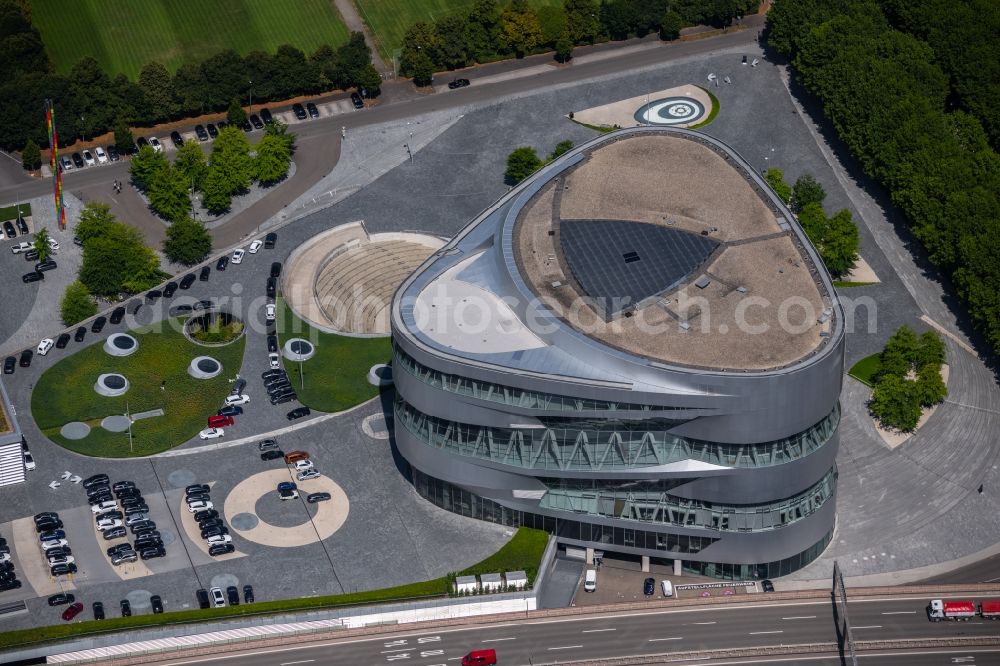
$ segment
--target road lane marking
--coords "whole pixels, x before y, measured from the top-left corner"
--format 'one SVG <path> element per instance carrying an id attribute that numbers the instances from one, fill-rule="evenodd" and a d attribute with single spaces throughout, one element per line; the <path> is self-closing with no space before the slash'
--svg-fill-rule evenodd
<path id="1" fill-rule="evenodd" d="M 717 623 L 715 621 L 711 621 L 709 622 L 696 622 L 691 624 L 700 625 L 713 625 Z"/>
<path id="2" fill-rule="evenodd" d="M 280 666 L 291 666 L 294 664 L 299 664 L 310 663 L 315 661 L 315 659 L 309 659 L 305 660 L 301 660 L 297 661 L 285 662 L 281 663 Z"/>
<path id="3" fill-rule="evenodd" d="M 814 616 L 797 616 L 783 617 L 782 620 L 787 620 L 810 619 L 814 619 L 818 616 L 812 615 Z"/>
<path id="4" fill-rule="evenodd" d="M 677 640 L 681 640 L 684 638 L 682 637 L 668 637 L 666 638 L 660 638 L 648 639 L 649 642 L 670 641 Z"/>
<path id="5" fill-rule="evenodd" d="M 883 612 L 880 614 L 885 615 L 889 615 L 912 614 L 916 614 L 916 611 L 895 611 L 891 612 Z"/>
<path id="6" fill-rule="evenodd" d="M 618 629 L 614 628 L 605 628 L 603 629 L 598 629 L 584 630 L 580 633 L 595 633 L 604 632 L 615 631 Z"/>
<path id="7" fill-rule="evenodd" d="M 437 642 L 441 641 L 441 636 L 429 636 L 427 637 L 422 637 L 418 638 L 418 643 Z"/>
<path id="8" fill-rule="evenodd" d="M 504 638 L 485 639 L 481 641 L 486 643 L 491 642 L 496 642 L 512 640 L 516 640 L 516 637 L 506 637 Z"/>
<path id="9" fill-rule="evenodd" d="M 551 647 L 546 649 L 552 651 L 557 650 L 574 649 L 583 648 L 583 645 L 571 645 L 573 646 L 569 646 Z"/>
<path id="10" fill-rule="evenodd" d="M 871 625 L 869 626 L 857 626 L 851 627 L 854 629 L 879 629 L 883 627 L 880 625 Z"/>
<path id="11" fill-rule="evenodd" d="M 383 654 L 401 652 L 410 650 L 413 648 L 409 648 L 405 647 L 404 648 L 400 648 L 388 650 L 384 650 L 379 653 Z"/>
<path id="12" fill-rule="evenodd" d="M 749 635 L 755 635 L 774 634 L 778 634 L 783 633 L 783 630 L 773 630 L 771 631 L 767 631 L 749 632 Z"/>

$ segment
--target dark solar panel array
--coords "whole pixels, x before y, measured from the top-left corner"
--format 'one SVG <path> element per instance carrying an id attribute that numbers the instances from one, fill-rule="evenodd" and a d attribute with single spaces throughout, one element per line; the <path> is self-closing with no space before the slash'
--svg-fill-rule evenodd
<path id="1" fill-rule="evenodd" d="M 710 256 L 719 243 L 711 238 L 663 226 L 629 221 L 574 220 L 560 222 L 560 242 L 570 271 L 587 296 L 595 299 L 595 306 L 610 318 L 651 296 L 670 290 L 682 282 Z"/>

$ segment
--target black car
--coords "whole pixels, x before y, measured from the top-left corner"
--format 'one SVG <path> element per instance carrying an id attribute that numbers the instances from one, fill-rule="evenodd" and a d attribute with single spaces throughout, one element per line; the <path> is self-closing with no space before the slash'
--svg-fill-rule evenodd
<path id="1" fill-rule="evenodd" d="M 191 305 L 187 304 L 182 304 L 170 308 L 169 313 L 170 316 L 175 316 L 186 315 L 191 313 L 193 309 Z"/>
<path id="2" fill-rule="evenodd" d="M 220 544 L 215 544 L 209 547 L 209 555 L 214 557 L 217 556 L 231 553 L 235 551 L 235 546 L 231 543 L 224 543 Z"/>
<path id="3" fill-rule="evenodd" d="M 209 509 L 196 512 L 194 515 L 195 520 L 200 523 L 206 520 L 214 518 L 219 516 L 218 510 L 213 509 Z"/>
<path id="4" fill-rule="evenodd" d="M 58 520 L 59 518 L 58 514 L 54 512 L 42 512 L 35 515 L 33 519 L 36 525 L 41 522 L 48 520 Z"/>
<path id="5" fill-rule="evenodd" d="M 267 338 L 267 347 L 269 353 L 277 352 L 278 347 L 278 343 L 276 335 L 268 335 Z"/>
<path id="6" fill-rule="evenodd" d="M 276 294 L 276 279 L 270 276 L 267 281 L 266 290 L 266 295 L 269 297 L 274 297 Z"/>
<path id="7" fill-rule="evenodd" d="M 133 535 L 137 541 L 152 539 L 162 541 L 161 535 L 159 531 L 154 529 L 144 529 L 139 531 Z"/>
<path id="8" fill-rule="evenodd" d="M 123 526 L 119 526 L 102 532 L 103 539 L 109 541 L 115 539 L 125 537 L 127 534 L 126 528 Z"/>
<path id="9" fill-rule="evenodd" d="M 146 520 L 132 524 L 130 528 L 133 534 L 135 534 L 143 530 L 150 529 L 155 529 L 156 525 L 154 521 L 150 520 Z"/>
<path id="10" fill-rule="evenodd" d="M 74 563 L 69 563 L 67 564 L 58 564 L 50 566 L 50 574 L 53 576 L 61 576 L 78 573 L 78 566 Z"/>
<path id="11" fill-rule="evenodd" d="M 233 383 L 230 393 L 232 395 L 238 395 L 242 394 L 246 386 L 246 378 L 238 377 Z"/>
<path id="12" fill-rule="evenodd" d="M 93 612 L 94 620 L 105 620 L 105 614 L 103 604 L 102 602 L 93 602 L 92 606 Z"/>
<path id="13" fill-rule="evenodd" d="M 316 503 L 329 500 L 331 499 L 331 494 L 326 492 L 318 492 L 309 494 L 306 499 L 308 503 Z"/>
<path id="14" fill-rule="evenodd" d="M 233 606 L 235 605 L 239 605 L 240 601 L 239 594 L 237 587 L 233 586 L 229 586 L 226 590 L 229 605 Z"/>
<path id="15" fill-rule="evenodd" d="M 201 588 L 196 591 L 196 596 L 198 603 L 200 609 L 207 609 L 211 606 L 207 590 Z"/>
<path id="16" fill-rule="evenodd" d="M 263 108 L 260 113 L 261 118 L 265 124 L 273 124 L 274 121 L 271 113 L 268 108 Z"/>
<path id="17" fill-rule="evenodd" d="M 187 290 L 193 283 L 197 279 L 194 274 L 188 274 L 181 279 L 179 286 L 181 290 Z"/>
<path id="18" fill-rule="evenodd" d="M 465 87 L 470 85 L 470 80 L 463 78 L 457 78 L 448 83 L 449 89 L 455 89 Z"/>
<path id="19" fill-rule="evenodd" d="M 220 131 L 227 127 L 230 124 L 225 120 L 219 120 L 215 123 L 216 125 L 219 131 Z M 209 131 L 211 135 L 211 125 L 209 125 Z"/>
<path id="20" fill-rule="evenodd" d="M 185 494 L 190 495 L 196 493 L 210 493 L 210 487 L 206 484 L 194 484 L 188 485 L 185 489 Z"/>
<path id="21" fill-rule="evenodd" d="M 44 261 L 36 264 L 34 267 L 36 272 L 45 272 L 57 269 L 57 262 L 51 259 L 48 259 Z"/>
<path id="22" fill-rule="evenodd" d="M 178 282 L 172 281 L 167 283 L 163 290 L 163 298 L 171 298 L 178 288 Z"/>
<path id="23" fill-rule="evenodd" d="M 22 367 L 29 367 L 31 363 L 33 356 L 33 352 L 30 350 L 25 350 L 20 354 L 19 365 Z"/>
<path id="24" fill-rule="evenodd" d="M 229 261 L 229 256 L 223 256 L 219 258 L 216 264 L 216 271 L 225 271 L 228 265 Z"/>
<path id="25" fill-rule="evenodd" d="M 319 117 L 319 114 L 317 106 L 314 103 L 310 102 L 306 104 L 306 108 L 310 117 L 315 119 Z"/>
<path id="26" fill-rule="evenodd" d="M 217 536 L 224 535 L 229 533 L 228 529 L 223 525 L 212 525 L 201 530 L 201 537 L 204 539 L 213 536 Z"/>
<path id="27" fill-rule="evenodd" d="M 364 103 L 360 95 L 356 92 L 352 92 L 350 98 L 355 109 L 360 109 L 364 108 Z"/>
<path id="28" fill-rule="evenodd" d="M 139 551 L 139 557 L 143 560 L 153 559 L 155 558 L 164 557 L 166 554 L 165 548 L 161 545 L 153 547 L 143 548 Z M 154 605 L 154 612 L 156 612 Z M 162 612 L 162 609 L 158 612 Z"/>
<path id="29" fill-rule="evenodd" d="M 273 396 L 269 400 L 272 405 L 278 405 L 293 401 L 297 399 L 297 395 L 293 392 L 288 392 Z"/>
<path id="30" fill-rule="evenodd" d="M 148 513 L 149 509 L 148 505 L 140 497 L 132 501 L 123 502 L 123 509 L 130 514 L 142 513 L 143 514 Z"/>
<path id="31" fill-rule="evenodd" d="M 203 142 L 208 141 L 209 137 L 208 133 L 203 125 L 200 124 L 195 126 L 195 132 L 198 139 Z"/>
<path id="32" fill-rule="evenodd" d="M 209 122 L 206 127 L 208 135 L 213 139 L 218 136 L 218 131 L 217 126 Z"/>
<path id="33" fill-rule="evenodd" d="M 27 225 L 23 217 L 18 217 L 15 222 L 18 230 L 20 234 L 25 235 L 29 233 Z"/>
<path id="34" fill-rule="evenodd" d="M 304 107 L 299 103 L 293 104 L 293 111 L 295 115 L 298 120 L 304 120 L 308 117 Z"/>
<path id="35" fill-rule="evenodd" d="M 195 501 L 211 501 L 210 493 L 206 492 L 192 492 L 186 494 L 185 501 L 189 503 Z"/>
<path id="36" fill-rule="evenodd" d="M 264 248 L 267 249 L 274 249 L 277 239 L 277 235 L 274 231 L 265 235 Z"/>
<path id="37" fill-rule="evenodd" d="M 23 255 L 25 260 L 30 262 L 33 261 L 37 261 L 39 254 L 37 250 L 32 248 L 27 251 Z"/>
<path id="38" fill-rule="evenodd" d="M 276 278 L 280 276 L 282 268 L 281 262 L 272 262 L 270 269 L 270 277 Z"/>
<path id="39" fill-rule="evenodd" d="M 145 137 L 139 137 L 135 142 L 138 150 L 144 147 L 149 145 L 149 140 Z"/>
<path id="40" fill-rule="evenodd" d="M 120 605 L 121 613 L 122 617 L 128 617 L 132 616 L 130 604 L 128 600 L 121 600 Z"/>
<path id="41" fill-rule="evenodd" d="M 213 301 L 209 299 L 205 299 L 197 302 L 192 305 L 193 310 L 205 310 L 213 308 L 215 305 Z"/>
<path id="42" fill-rule="evenodd" d="M 17 236 L 17 232 L 13 224 L 9 221 L 5 221 L 3 225 L 5 232 L 8 238 L 12 239 Z"/>
<path id="43" fill-rule="evenodd" d="M 771 580 L 767 579 L 762 581 L 762 588 L 764 592 L 774 592 L 774 586 Z"/>
<path id="44" fill-rule="evenodd" d="M 253 589 L 251 585 L 244 585 L 243 589 L 244 601 L 246 603 L 253 603 L 255 599 L 254 596 Z"/>
<path id="45" fill-rule="evenodd" d="M 120 155 L 117 149 L 114 145 L 109 145 L 106 150 L 106 154 L 111 162 L 116 162 L 120 160 Z"/>
<path id="46" fill-rule="evenodd" d="M 47 602 L 49 606 L 55 606 L 73 603 L 75 600 L 75 596 L 70 593 L 59 593 L 48 597 Z"/>
<path id="47" fill-rule="evenodd" d="M 151 302 L 154 302 L 162 296 L 162 291 L 157 289 L 147 291 L 146 295 L 146 299 Z"/>
<path id="48" fill-rule="evenodd" d="M 311 412 L 309 408 L 303 406 L 292 410 L 288 413 L 286 417 L 289 421 L 293 420 L 309 415 Z"/>
<path id="49" fill-rule="evenodd" d="M 644 580 L 643 591 L 644 595 L 648 596 L 652 596 L 655 592 L 655 578 L 649 577 Z"/>
<path id="50" fill-rule="evenodd" d="M 23 583 L 15 578 L 7 581 L 0 582 L 0 591 L 7 591 L 21 588 Z"/>
<path id="51" fill-rule="evenodd" d="M 290 386 L 290 382 L 287 375 L 280 375 L 264 380 L 264 385 L 266 389 L 270 391 L 272 389 L 284 386 Z"/>
<path id="52" fill-rule="evenodd" d="M 136 485 L 134 481 L 126 480 L 115 482 L 112 486 L 112 490 L 116 493 L 130 489 L 135 489 Z"/>
<path id="53" fill-rule="evenodd" d="M 287 383 L 272 386 L 267 388 L 267 392 L 270 398 L 273 398 L 283 394 L 293 392 L 293 387 Z"/>
<path id="54" fill-rule="evenodd" d="M 125 306 L 120 306 L 114 309 L 110 317 L 110 321 L 114 326 L 120 323 L 124 317 L 126 313 Z"/>
<path id="55" fill-rule="evenodd" d="M 98 333 L 102 331 L 104 327 L 107 322 L 107 318 L 103 316 L 99 316 L 93 323 L 90 330 L 94 333 Z"/>
<path id="56" fill-rule="evenodd" d="M 13 374 L 17 363 L 17 359 L 13 356 L 7 356 L 4 361 L 3 374 Z"/>
<path id="57" fill-rule="evenodd" d="M 106 502 L 113 501 L 112 495 L 109 490 L 104 492 L 99 492 L 88 496 L 88 501 L 91 506 L 97 505 Z"/>
<path id="58" fill-rule="evenodd" d="M 235 405 L 229 405 L 231 406 L 226 406 L 218 410 L 217 415 L 224 416 L 238 416 L 243 414 L 243 410 L 241 406 Z"/>
<path id="59" fill-rule="evenodd" d="M 200 530 L 205 530 L 217 527 L 224 527 L 225 525 L 223 519 L 220 517 L 214 517 L 199 522 L 198 525 Z"/>
<path id="60" fill-rule="evenodd" d="M 136 497 L 141 497 L 141 491 L 133 485 L 129 486 L 119 486 L 119 484 L 115 484 L 113 491 L 118 499 L 126 499 Z"/>
<path id="61" fill-rule="evenodd" d="M 244 119 L 240 125 L 240 129 L 245 132 L 249 133 L 253 131 L 253 127 L 249 119 Z"/>
<path id="62" fill-rule="evenodd" d="M 255 129 L 263 129 L 264 124 L 260 117 L 256 114 L 253 114 L 249 117 L 249 121 Z"/>
<path id="63" fill-rule="evenodd" d="M 22 281 L 25 283 L 30 283 L 44 280 L 44 274 L 37 271 L 32 271 L 34 272 L 27 273 L 22 276 Z"/>
<path id="64" fill-rule="evenodd" d="M 278 377 L 287 376 L 286 370 L 281 369 L 272 369 L 264 372 L 261 374 L 262 380 L 266 381 L 271 378 Z"/>
<path id="65" fill-rule="evenodd" d="M 72 155 L 72 160 L 76 168 L 84 168 L 84 162 L 79 152 L 74 152 Z"/>
<path id="66" fill-rule="evenodd" d="M 205 266 L 200 270 L 199 277 L 199 281 L 208 281 L 211 270 L 209 266 Z"/>
<path id="67" fill-rule="evenodd" d="M 40 540 L 57 539 L 61 539 L 65 538 L 65 532 L 62 530 L 52 530 L 50 531 L 43 532 L 38 535 Z"/>
<path id="68" fill-rule="evenodd" d="M 155 537 L 145 537 L 135 540 L 134 547 L 137 552 L 147 549 L 158 548 L 163 546 L 163 542 L 161 538 Z"/>
<path id="69" fill-rule="evenodd" d="M 68 333 L 63 333 L 58 336 L 55 344 L 56 348 L 62 349 L 66 347 L 71 339 L 71 335 Z"/>
<path id="70" fill-rule="evenodd" d="M 106 551 L 108 556 L 112 557 L 119 553 L 133 550 L 131 544 L 124 543 L 109 547 Z"/>
<path id="71" fill-rule="evenodd" d="M 74 336 L 74 340 L 78 342 L 82 342 L 84 340 L 87 330 L 85 326 L 81 326 L 76 329 Z"/>
<path id="72" fill-rule="evenodd" d="M 184 140 L 180 133 L 176 130 L 170 133 L 170 137 L 172 142 L 177 149 L 184 145 Z"/>
<path id="73" fill-rule="evenodd" d="M 266 451 L 260 454 L 261 461 L 268 461 L 283 458 L 284 454 L 282 450 L 272 450 L 270 451 Z"/>

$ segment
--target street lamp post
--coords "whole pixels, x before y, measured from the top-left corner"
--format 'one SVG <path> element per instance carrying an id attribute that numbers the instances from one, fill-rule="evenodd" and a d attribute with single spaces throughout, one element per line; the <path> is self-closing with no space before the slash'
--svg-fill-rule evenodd
<path id="1" fill-rule="evenodd" d="M 81 114 L 80 118 L 81 124 L 81 141 L 85 143 L 85 116 Z"/>
<path id="2" fill-rule="evenodd" d="M 249 86 L 250 84 L 249 93 L 249 105 L 250 113 L 252 116 L 252 84 L 253 86 L 252 80 L 249 80 Z"/>

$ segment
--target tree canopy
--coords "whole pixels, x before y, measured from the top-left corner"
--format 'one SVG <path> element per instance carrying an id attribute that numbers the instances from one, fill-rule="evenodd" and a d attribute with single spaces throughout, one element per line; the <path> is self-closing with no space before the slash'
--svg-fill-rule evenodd
<path id="1" fill-rule="evenodd" d="M 170 261 L 186 265 L 191 265 L 199 263 L 205 259 L 211 251 L 212 245 L 211 237 L 204 224 L 189 217 L 182 217 L 172 222 L 167 230 L 164 245 L 164 252 Z"/>
<path id="2" fill-rule="evenodd" d="M 507 159 L 507 166 L 505 175 L 509 182 L 516 184 L 537 170 L 543 164 L 534 148 L 530 147 L 520 147 L 511 152 Z"/>
<path id="3" fill-rule="evenodd" d="M 879 367 L 873 378 L 874 383 L 872 400 L 869 406 L 872 413 L 883 425 L 905 432 L 912 431 L 918 424 L 923 408 L 929 407 L 942 401 L 947 395 L 947 389 L 941 376 L 941 367 L 945 359 L 945 347 L 940 337 L 934 331 L 927 331 L 918 338 L 912 329 L 904 325 L 894 333 L 879 356 Z"/>
<path id="4" fill-rule="evenodd" d="M 76 230 L 83 243 L 83 260 L 78 278 L 91 294 L 109 297 L 117 296 L 123 293 L 138 293 L 158 284 L 167 275 L 160 270 L 158 255 L 144 244 L 140 232 L 135 228 L 117 221 L 110 213 L 107 205 L 91 201 L 85 206 Z"/>
<path id="5" fill-rule="evenodd" d="M 62 299 L 60 309 L 62 322 L 66 326 L 72 326 L 97 314 L 96 303 L 83 283 L 78 280 L 68 285 Z"/>

